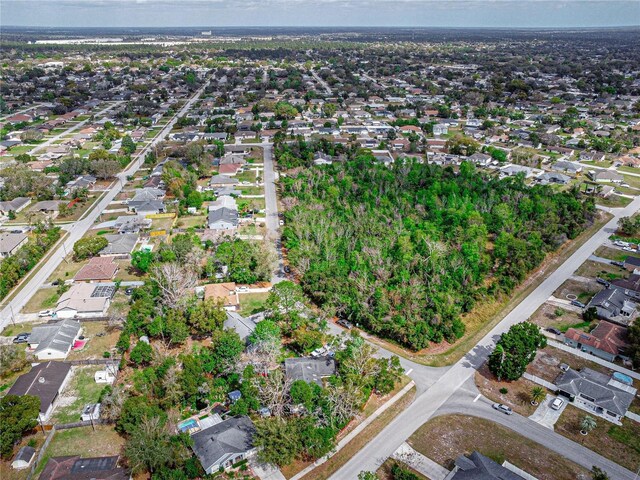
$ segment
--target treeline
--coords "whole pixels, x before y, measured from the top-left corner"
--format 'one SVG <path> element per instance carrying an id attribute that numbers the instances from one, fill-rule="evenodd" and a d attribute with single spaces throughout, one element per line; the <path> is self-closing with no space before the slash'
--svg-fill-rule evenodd
<path id="1" fill-rule="evenodd" d="M 23 277 L 35 266 L 49 249 L 60 237 L 60 227 L 50 227 L 40 226 L 35 230 L 35 235 L 19 250 L 14 255 L 3 260 L 0 264 L 0 299 L 3 299 L 20 280 Z"/>
<path id="2" fill-rule="evenodd" d="M 559 193 L 548 186 L 528 187 L 521 177 L 500 179 L 477 172 L 471 164 L 463 163 L 459 171 L 411 161 L 397 162 L 390 168 L 377 164 L 369 155 L 360 155 L 355 160 L 306 170 L 283 180 L 283 203 L 289 206 L 283 236 L 290 262 L 297 268 L 305 292 L 320 306 L 373 332 L 414 349 L 425 348 L 430 342 L 453 341 L 463 335 L 465 327 L 460 317 L 483 298 L 509 292 L 552 251 L 569 239 L 575 238 L 594 217 L 595 208 L 592 200 L 582 198 L 577 189 Z"/>

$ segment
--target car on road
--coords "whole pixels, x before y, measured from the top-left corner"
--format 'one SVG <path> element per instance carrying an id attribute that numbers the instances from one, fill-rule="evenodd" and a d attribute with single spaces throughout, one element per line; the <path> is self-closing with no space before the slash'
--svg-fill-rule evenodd
<path id="1" fill-rule="evenodd" d="M 512 415 L 513 414 L 513 410 L 508 406 L 503 404 L 495 403 L 491 406 L 496 410 L 499 411 L 508 415 Z"/>
<path id="2" fill-rule="evenodd" d="M 38 313 L 38 317 L 47 317 L 52 315 L 54 313 L 50 310 L 43 310 Z"/>
<path id="3" fill-rule="evenodd" d="M 336 323 L 344 328 L 349 330 L 353 328 L 353 326 L 349 321 L 342 319 L 341 319 L 336 322 Z"/>
<path id="4" fill-rule="evenodd" d="M 583 303 L 577 300 L 572 300 L 570 304 L 584 309 L 587 306 Z"/>
<path id="5" fill-rule="evenodd" d="M 561 335 L 561 331 L 555 328 L 551 327 L 550 327 L 546 329 L 546 331 L 555 335 Z"/>
<path id="6" fill-rule="evenodd" d="M 13 344 L 27 343 L 28 340 L 30 336 L 30 333 L 19 333 L 13 340 Z"/>
<path id="7" fill-rule="evenodd" d="M 564 400 L 563 400 L 559 398 L 555 398 L 551 404 L 550 405 L 551 409 L 555 410 L 559 410 L 564 404 Z"/>

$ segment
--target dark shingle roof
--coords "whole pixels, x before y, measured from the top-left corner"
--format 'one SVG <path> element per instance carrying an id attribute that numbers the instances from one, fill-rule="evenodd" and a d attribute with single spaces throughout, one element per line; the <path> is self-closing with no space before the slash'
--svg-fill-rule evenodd
<path id="1" fill-rule="evenodd" d="M 193 441 L 193 449 L 205 470 L 218 463 L 228 455 L 233 455 L 248 452 L 254 448 L 252 440 L 255 428 L 249 417 L 243 416 L 229 419 L 196 433 L 191 437 Z"/>
<path id="2" fill-rule="evenodd" d="M 60 362 L 50 361 L 45 363 L 41 363 L 35 366 L 27 373 L 19 377 L 15 383 L 7 393 L 11 395 L 32 395 L 40 398 L 40 412 L 45 413 L 56 397 L 71 368 L 70 364 Z"/>
<path id="3" fill-rule="evenodd" d="M 470 456 L 460 456 L 456 459 L 455 464 L 459 469 L 452 478 L 451 480 L 525 480 L 521 476 L 511 471 L 485 456 L 475 450 Z"/>
<path id="4" fill-rule="evenodd" d="M 300 358 L 289 358 L 285 359 L 285 366 L 286 376 L 294 381 L 297 380 L 303 380 L 308 383 L 313 382 L 322 386 L 322 378 L 334 375 L 336 368 L 335 360 L 330 357 L 302 357 Z"/>

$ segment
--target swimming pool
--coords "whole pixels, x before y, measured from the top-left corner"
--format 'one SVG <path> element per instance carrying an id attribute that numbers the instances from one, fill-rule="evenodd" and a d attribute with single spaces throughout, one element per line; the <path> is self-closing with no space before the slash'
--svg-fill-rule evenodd
<path id="1" fill-rule="evenodd" d="M 199 425 L 195 419 L 189 419 L 187 420 L 182 422 L 178 424 L 178 430 L 181 432 L 187 432 L 192 429 L 197 428 L 195 429 L 199 429 Z"/>

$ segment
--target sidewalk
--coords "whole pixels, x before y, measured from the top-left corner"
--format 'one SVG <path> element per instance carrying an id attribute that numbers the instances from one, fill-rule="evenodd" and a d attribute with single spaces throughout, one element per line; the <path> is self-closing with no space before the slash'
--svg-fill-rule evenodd
<path id="1" fill-rule="evenodd" d="M 444 480 L 450 472 L 448 470 L 437 463 L 414 449 L 408 444 L 405 442 L 393 453 L 393 458 L 406 464 L 431 480 Z"/>
<path id="2" fill-rule="evenodd" d="M 370 416 L 355 428 L 339 442 L 334 451 L 319 459 L 289 479 L 292 480 L 299 480 L 320 465 L 324 463 L 343 448 L 354 438 L 383 413 L 405 395 L 409 390 L 415 386 L 415 383 L 412 379 L 405 387 L 379 408 Z"/>

